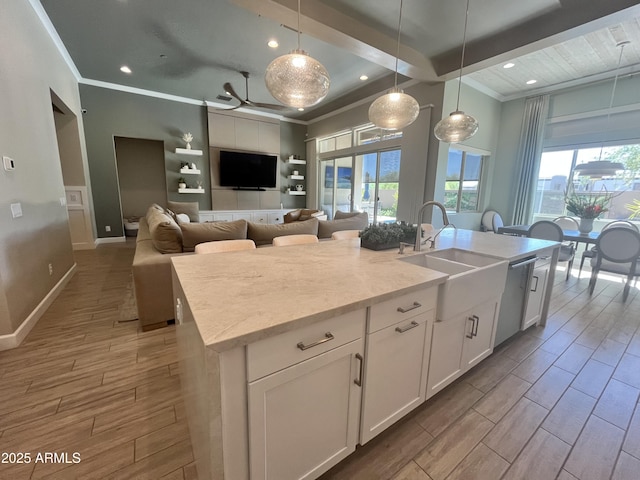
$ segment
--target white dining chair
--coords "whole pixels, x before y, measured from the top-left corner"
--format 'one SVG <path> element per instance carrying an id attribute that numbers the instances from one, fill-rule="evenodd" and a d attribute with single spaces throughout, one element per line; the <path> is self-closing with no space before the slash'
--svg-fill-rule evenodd
<path id="1" fill-rule="evenodd" d="M 236 240 L 226 240 L 206 242 L 195 245 L 195 253 L 199 254 L 216 253 L 225 252 L 247 250 L 257 248 L 253 240 L 245 239 L 240 239 Z"/>
<path id="2" fill-rule="evenodd" d="M 359 230 L 344 230 L 340 231 L 332 232 L 331 239 L 334 240 L 348 239 L 355 238 L 359 238 L 360 232 Z"/>
<path id="3" fill-rule="evenodd" d="M 599 272 L 602 271 L 626 275 L 627 277 L 623 292 L 623 302 L 627 300 L 631 284 L 631 280 L 635 277 L 640 276 L 639 260 L 640 254 L 640 233 L 636 230 L 626 227 L 611 227 L 601 232 L 596 243 L 595 257 L 591 259 L 592 272 L 589 287 L 589 294 L 592 296 Z"/>
<path id="4" fill-rule="evenodd" d="M 553 241 L 562 242 L 564 235 L 561 227 L 552 221 L 545 220 L 539 221 L 531 225 L 528 231 L 528 237 Z M 573 243 L 569 244 L 570 245 L 561 244 L 558 258 L 558 262 L 567 262 L 567 267 L 566 280 L 568 280 L 570 275 L 575 255 L 575 247 Z"/>
<path id="5" fill-rule="evenodd" d="M 288 235 L 276 237 L 273 239 L 272 243 L 274 247 L 279 247 L 293 245 L 303 244 L 318 243 L 318 238 L 316 235 L 306 234 L 299 234 L 297 235 Z"/>
<path id="6" fill-rule="evenodd" d="M 567 216 L 560 216 L 553 219 L 553 222 L 560 226 L 562 230 L 579 230 L 579 223 L 575 218 Z"/>
<path id="7" fill-rule="evenodd" d="M 628 228 L 632 229 L 636 231 L 640 231 L 637 225 L 629 221 L 623 220 L 615 220 L 608 223 L 602 228 L 602 231 L 606 231 L 607 229 L 615 227 L 624 228 Z M 591 259 L 595 257 L 596 248 L 595 246 L 585 250 L 582 254 L 579 270 L 578 279 L 580 276 L 586 257 Z"/>
<path id="8" fill-rule="evenodd" d="M 493 231 L 494 233 L 498 233 L 498 229 L 504 225 L 503 219 L 497 211 L 493 210 L 486 210 L 483 214 L 481 218 L 481 231 L 486 231 L 484 232 Z"/>

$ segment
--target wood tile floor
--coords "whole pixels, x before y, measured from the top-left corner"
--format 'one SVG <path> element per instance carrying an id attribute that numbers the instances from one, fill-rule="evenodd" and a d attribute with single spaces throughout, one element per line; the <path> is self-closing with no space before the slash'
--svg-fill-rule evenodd
<path id="1" fill-rule="evenodd" d="M 547 328 L 533 328 L 501 347 L 487 360 L 327 473 L 321 480 L 502 480 L 640 479 L 640 295 L 634 290 L 625 304 L 621 302 L 621 283 L 599 279 L 593 298 L 586 293 L 587 273 L 578 282 L 575 271 L 568 283 L 558 271 Z M 118 323 L 119 314 L 126 292 L 133 252 L 129 242 L 76 253 L 78 272 L 19 348 L 0 353 L 0 452 L 29 452 L 32 458 L 46 452 L 81 454 L 79 464 L 0 464 L 0 479 L 193 479 L 197 478 L 180 393 L 174 327 L 142 333 L 136 322 Z"/>

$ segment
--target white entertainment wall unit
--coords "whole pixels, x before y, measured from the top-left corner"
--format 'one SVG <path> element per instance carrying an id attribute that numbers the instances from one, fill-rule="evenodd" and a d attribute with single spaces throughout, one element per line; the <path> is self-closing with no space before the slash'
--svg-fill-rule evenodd
<path id="1" fill-rule="evenodd" d="M 220 221 L 244 218 L 250 221 L 261 223 L 281 223 L 283 213 L 294 208 L 307 206 L 303 196 L 288 196 L 291 189 L 289 184 L 293 180 L 295 184 L 304 184 L 303 174 L 290 179 L 292 173 L 288 158 L 294 155 L 299 156 L 302 152 L 281 152 L 280 120 L 268 117 L 261 117 L 244 113 L 224 111 L 209 107 L 208 112 L 208 129 L 212 211 L 200 211 L 201 221 Z M 220 186 L 220 150 L 271 155 L 277 155 L 277 165 L 276 184 L 274 188 L 252 189 L 242 189 Z M 301 199 L 291 208 L 289 198 Z M 287 204 L 288 209 L 283 206 L 283 202 Z"/>

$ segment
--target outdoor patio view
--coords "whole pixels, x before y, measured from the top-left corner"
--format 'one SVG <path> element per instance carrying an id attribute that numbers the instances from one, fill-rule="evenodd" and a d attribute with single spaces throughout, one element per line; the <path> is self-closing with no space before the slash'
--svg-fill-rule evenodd
<path id="1" fill-rule="evenodd" d="M 610 220 L 619 219 L 640 219 L 640 145 L 636 144 L 603 148 L 601 153 L 601 148 L 587 148 L 557 151 L 547 151 L 542 154 L 533 209 L 534 214 L 555 216 L 572 215 L 566 211 L 566 197 L 573 194 L 586 199 L 600 199 L 604 201 L 608 210 L 601 215 L 600 219 Z M 621 163 L 625 168 L 612 175 L 594 176 L 577 175 L 574 171 L 575 166 L 597 160 L 604 160 Z"/>

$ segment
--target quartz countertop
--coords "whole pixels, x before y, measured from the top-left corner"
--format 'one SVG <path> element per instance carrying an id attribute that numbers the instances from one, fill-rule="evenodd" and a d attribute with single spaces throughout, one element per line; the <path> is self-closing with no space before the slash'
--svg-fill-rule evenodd
<path id="1" fill-rule="evenodd" d="M 171 258 L 172 263 L 197 327 L 205 345 L 217 351 L 222 351 L 241 346 L 321 320 L 387 300 L 398 295 L 441 284 L 448 278 L 446 274 L 396 260 L 401 257 L 397 250 L 375 251 L 360 248 L 358 238 L 284 247 L 262 248 L 246 251 L 217 254 L 180 256 Z M 445 229 L 436 240 L 436 249 L 455 247 L 511 261 L 560 244 L 553 242 L 463 230 Z M 408 246 L 404 255 L 416 254 Z"/>

